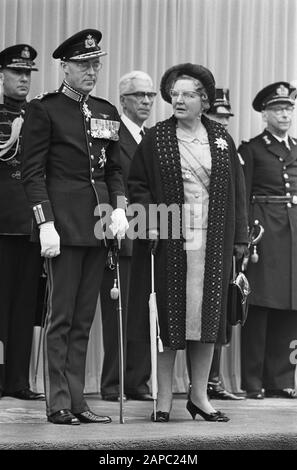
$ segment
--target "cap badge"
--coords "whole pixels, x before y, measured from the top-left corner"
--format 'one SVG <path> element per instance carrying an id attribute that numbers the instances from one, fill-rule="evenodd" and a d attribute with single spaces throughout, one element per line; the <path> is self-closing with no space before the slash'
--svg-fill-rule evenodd
<path id="1" fill-rule="evenodd" d="M 276 90 L 276 94 L 280 96 L 287 96 L 289 95 L 289 91 L 288 88 L 283 85 L 280 85 Z"/>
<path id="2" fill-rule="evenodd" d="M 85 48 L 87 49 L 96 47 L 96 43 L 95 40 L 91 34 L 90 34 L 86 37 L 85 44 Z"/>
<path id="3" fill-rule="evenodd" d="M 25 59 L 30 59 L 30 52 L 28 47 L 25 47 L 21 52 L 21 57 Z"/>
<path id="4" fill-rule="evenodd" d="M 223 89 L 222 91 L 223 93 L 223 101 L 226 103 L 228 103 L 227 96 L 226 97 L 227 93 L 227 89 Z"/>
<path id="5" fill-rule="evenodd" d="M 228 144 L 226 140 L 221 137 L 217 138 L 216 138 L 215 142 L 214 142 L 219 149 L 224 150 L 228 148 Z"/>

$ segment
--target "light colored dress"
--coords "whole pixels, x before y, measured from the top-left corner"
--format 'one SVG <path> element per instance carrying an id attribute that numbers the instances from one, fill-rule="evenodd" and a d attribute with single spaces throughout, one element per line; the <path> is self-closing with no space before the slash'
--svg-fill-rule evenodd
<path id="1" fill-rule="evenodd" d="M 204 275 L 204 271 L 206 244 L 206 240 L 208 220 L 209 186 L 211 170 L 211 157 L 209 144 L 206 129 L 202 127 L 196 136 L 187 134 L 183 129 L 177 128 L 177 136 L 181 160 L 182 175 L 184 188 L 184 195 L 185 207 L 184 214 L 183 234 L 185 238 L 185 248 L 187 252 L 187 277 L 186 298 L 187 302 L 186 311 L 186 340 L 201 340 L 201 317 Z"/>

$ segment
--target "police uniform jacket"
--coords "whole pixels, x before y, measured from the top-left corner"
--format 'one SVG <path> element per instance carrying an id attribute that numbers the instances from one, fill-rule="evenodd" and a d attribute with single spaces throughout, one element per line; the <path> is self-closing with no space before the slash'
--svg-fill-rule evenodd
<path id="1" fill-rule="evenodd" d="M 30 102 L 24 125 L 24 144 L 23 181 L 27 195 L 34 212 L 37 224 L 54 220 L 56 229 L 60 236 L 62 245 L 96 246 L 101 243 L 94 233 L 94 228 L 98 236 L 102 238 L 102 228 L 98 211 L 93 215 L 97 204 L 102 210 L 103 204 L 111 204 L 113 208 L 125 206 L 124 188 L 122 179 L 120 163 L 120 151 L 118 138 L 119 118 L 116 108 L 104 99 L 91 96 L 86 98 L 64 82 L 60 89 L 56 92 L 44 95 Z"/>
<path id="2" fill-rule="evenodd" d="M 19 235 L 30 235 L 32 214 L 21 182 L 21 132 L 11 147 L 6 150 L 2 149 L 0 159 L 0 234 Z M 26 101 L 21 102 L 4 96 L 4 104 L 0 104 L 0 140 L 2 145 L 5 145 L 11 137 L 12 127 L 12 123 L 21 116 L 23 117 L 26 105 Z"/>
<path id="3" fill-rule="evenodd" d="M 286 148 L 284 143 L 280 143 L 269 131 L 265 130 L 264 132 L 239 147 L 239 152 L 244 161 L 243 169 L 245 174 L 249 213 L 249 222 L 250 226 L 257 218 L 265 231 L 258 246 L 259 262 L 254 264 L 250 261 L 248 267 L 248 277 L 251 285 L 250 304 L 279 309 L 297 310 L 297 205 L 292 202 L 272 203 L 259 203 L 253 200 L 253 196 L 292 196 L 292 201 L 295 201 L 297 194 L 297 143 L 295 139 L 289 138 L 290 150 Z"/>

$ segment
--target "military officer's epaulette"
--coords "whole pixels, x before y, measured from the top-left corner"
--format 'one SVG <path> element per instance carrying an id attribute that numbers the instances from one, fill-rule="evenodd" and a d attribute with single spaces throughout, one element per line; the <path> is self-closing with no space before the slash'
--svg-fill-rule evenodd
<path id="1" fill-rule="evenodd" d="M 107 103 L 112 106 L 114 106 L 111 102 L 106 99 L 99 96 L 90 95 L 91 98 L 99 101 Z"/>
<path id="2" fill-rule="evenodd" d="M 45 98 L 47 98 L 57 94 L 60 91 L 58 90 L 54 90 L 56 91 L 49 92 L 45 92 L 40 94 L 35 97 L 34 98 L 34 99 L 43 100 Z"/>

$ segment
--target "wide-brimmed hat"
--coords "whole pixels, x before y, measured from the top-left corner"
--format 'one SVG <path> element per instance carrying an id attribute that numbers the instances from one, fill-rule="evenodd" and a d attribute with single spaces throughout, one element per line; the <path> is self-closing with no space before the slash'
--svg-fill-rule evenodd
<path id="1" fill-rule="evenodd" d="M 64 41 L 53 53 L 53 58 L 68 61 L 68 60 L 75 61 L 82 61 L 102 56 L 107 54 L 106 52 L 102 51 L 98 44 L 101 40 L 102 34 L 99 30 L 91 29 L 85 29 L 75 34 L 69 38 Z"/>
<path id="2" fill-rule="evenodd" d="M 259 91 L 253 101 L 252 105 L 255 110 L 259 112 L 263 111 L 268 105 L 280 103 L 288 103 L 294 105 L 295 101 L 295 96 L 291 95 L 296 89 L 290 83 L 283 81 L 271 84 L 265 87 Z"/>
<path id="3" fill-rule="evenodd" d="M 164 100 L 171 104 L 171 99 L 170 92 L 173 83 L 179 76 L 183 75 L 187 75 L 199 80 L 204 87 L 207 94 L 209 103 L 210 105 L 214 102 L 215 98 L 215 80 L 212 74 L 208 69 L 201 65 L 189 63 L 175 65 L 168 69 L 164 74 L 161 80 L 160 86 L 161 94 Z"/>

